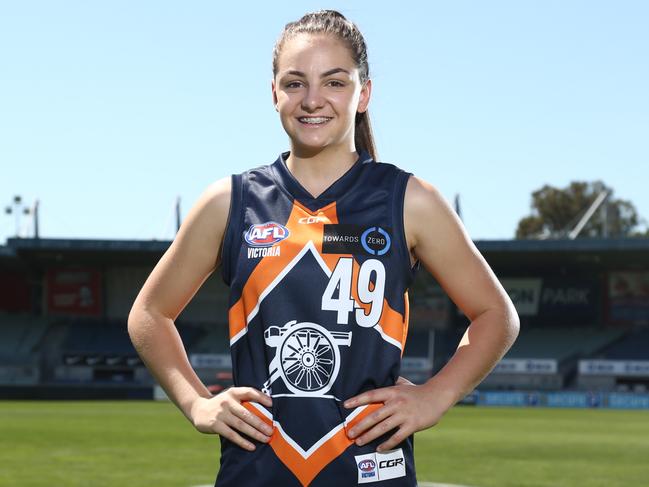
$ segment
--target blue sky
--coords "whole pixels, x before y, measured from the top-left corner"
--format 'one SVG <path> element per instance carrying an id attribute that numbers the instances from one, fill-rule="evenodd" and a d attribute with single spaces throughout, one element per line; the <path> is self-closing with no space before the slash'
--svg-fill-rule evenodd
<path id="1" fill-rule="evenodd" d="M 644 218 L 649 219 L 649 1 L 571 1 L 287 2 L 143 1 L 0 2 L 0 204 L 4 210 L 18 193 L 28 205 L 40 199 L 40 236 L 53 238 L 172 239 L 172 210 L 176 196 L 181 196 L 183 216 L 211 181 L 273 160 L 289 145 L 270 100 L 271 49 L 284 24 L 313 9 L 337 8 L 359 25 L 368 43 L 373 92 L 370 110 L 381 160 L 395 163 L 436 185 L 449 200 L 460 193 L 466 227 L 474 239 L 511 239 L 519 219 L 529 213 L 530 193 L 544 184 L 563 186 L 574 180 L 602 180 L 615 189 L 617 197 L 631 200 Z M 0 244 L 17 232 L 14 217 L 0 214 Z"/>

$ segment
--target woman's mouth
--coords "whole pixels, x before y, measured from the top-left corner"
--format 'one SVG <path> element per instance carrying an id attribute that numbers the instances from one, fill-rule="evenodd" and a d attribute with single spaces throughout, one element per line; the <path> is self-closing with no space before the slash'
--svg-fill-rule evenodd
<path id="1" fill-rule="evenodd" d="M 315 126 L 313 127 L 321 126 L 325 124 L 334 117 L 299 117 L 298 120 L 301 124 L 309 126 Z"/>

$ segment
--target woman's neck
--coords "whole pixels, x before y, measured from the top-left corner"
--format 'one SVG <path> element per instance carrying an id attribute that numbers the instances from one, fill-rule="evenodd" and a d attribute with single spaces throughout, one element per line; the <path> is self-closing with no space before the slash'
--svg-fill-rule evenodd
<path id="1" fill-rule="evenodd" d="M 342 176 L 351 168 L 358 158 L 358 154 L 353 147 L 349 148 L 328 148 L 316 153 L 311 153 L 304 151 L 297 150 L 293 147 L 286 161 L 286 164 L 289 170 L 298 181 L 313 197 L 317 197 Z"/>

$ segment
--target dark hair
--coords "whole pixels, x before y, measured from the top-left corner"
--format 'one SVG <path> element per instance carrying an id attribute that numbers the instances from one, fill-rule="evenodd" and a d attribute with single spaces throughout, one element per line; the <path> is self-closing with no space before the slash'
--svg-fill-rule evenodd
<path id="1" fill-rule="evenodd" d="M 319 11 L 305 14 L 301 19 L 287 24 L 277 41 L 273 50 L 272 66 L 273 70 L 273 76 L 277 76 L 279 55 L 284 44 L 287 40 L 301 33 L 321 34 L 332 34 L 346 44 L 359 71 L 360 81 L 364 83 L 369 80 L 369 69 L 366 44 L 360 31 L 354 23 L 348 20 L 340 13 L 334 10 L 321 10 Z M 368 110 L 356 114 L 355 127 L 355 142 L 356 148 L 366 150 L 375 161 L 377 156 Z"/>

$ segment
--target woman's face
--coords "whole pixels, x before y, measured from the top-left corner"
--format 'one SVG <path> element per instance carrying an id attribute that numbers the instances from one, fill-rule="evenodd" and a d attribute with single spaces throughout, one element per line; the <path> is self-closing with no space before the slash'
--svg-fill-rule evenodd
<path id="1" fill-rule="evenodd" d="M 326 148 L 337 147 L 354 150 L 354 130 L 356 113 L 366 111 L 371 91 L 371 81 L 361 85 L 358 70 L 347 47 L 334 36 L 319 34 L 301 34 L 286 41 L 279 55 L 277 73 L 272 83 L 273 101 L 280 116 L 281 122 L 291 141 L 293 151 L 310 154 L 316 153 Z"/>

